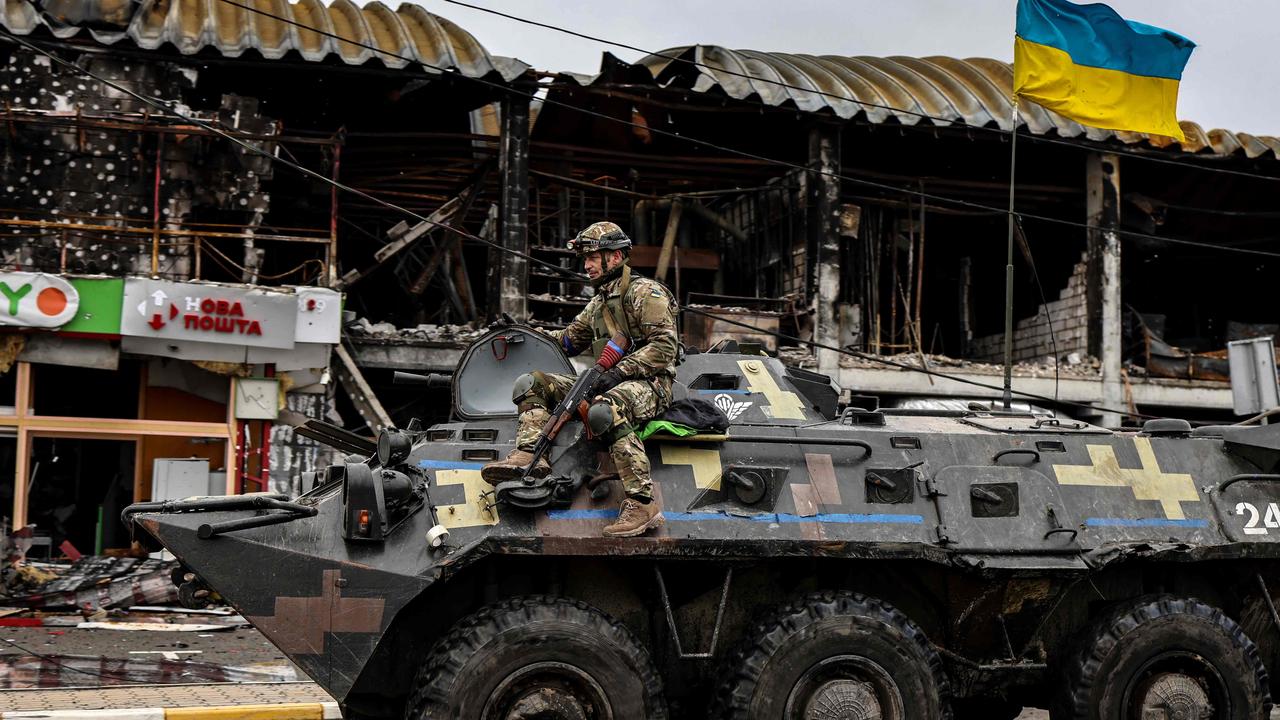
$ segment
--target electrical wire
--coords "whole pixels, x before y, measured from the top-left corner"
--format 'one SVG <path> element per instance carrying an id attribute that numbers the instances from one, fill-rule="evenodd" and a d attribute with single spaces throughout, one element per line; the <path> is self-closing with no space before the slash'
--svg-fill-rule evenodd
<path id="1" fill-rule="evenodd" d="M 15 35 L 6 28 L 0 27 L 0 32 L 14 42 L 48 58 L 52 61 L 136 99 L 218 135 L 248 150 L 349 193 L 362 197 L 382 206 L 454 233 L 465 239 L 483 244 L 503 252 L 518 256 L 574 279 L 583 280 L 584 276 L 555 264 L 480 237 L 448 224 L 430 220 L 412 211 L 349 186 L 315 171 L 277 156 L 262 148 L 237 138 L 202 120 L 183 114 L 163 101 L 144 96 L 62 58 Z M 1003 391 L 1002 387 L 948 374 L 916 367 L 860 352 L 802 339 L 776 332 L 771 332 L 775 337 L 819 349 L 824 349 L 897 368 L 919 372 L 990 390 Z M 1096 412 L 1100 410 L 1127 416 L 1149 418 L 1154 416 L 1070 401 L 1057 401 L 1046 396 L 1014 390 L 1016 396 L 1082 407 Z M 759 332 L 759 328 L 690 307 L 683 307 L 688 311 Z M 222 1 L 237 4 L 231 0 Z"/>
<path id="2" fill-rule="evenodd" d="M 320 260 L 312 258 L 306 260 L 289 270 L 276 274 L 265 274 L 237 263 L 210 243 L 204 243 L 201 249 L 207 249 L 219 256 L 242 273 L 249 274 L 261 279 L 272 280 L 278 280 L 288 277 L 312 264 L 320 265 L 323 271 L 324 263 Z M 302 284 L 306 284 L 305 278 Z"/>
<path id="3" fill-rule="evenodd" d="M 1009 210 L 970 201 L 938 195 L 910 188 L 845 175 L 722 145 L 676 132 L 663 130 L 548 98 L 540 98 L 503 84 L 480 78 L 451 74 L 496 90 L 586 115 L 721 152 L 812 174 L 825 176 L 894 193 L 908 195 L 1000 214 L 1009 214 Z M 1020 212 L 1021 217 L 1072 227 L 1101 232 L 1113 232 L 1119 236 L 1214 250 L 1280 259 L 1280 253 L 1219 245 L 1153 235 L 1117 228 L 1106 228 L 1085 223 L 1029 213 Z M 440 73 L 449 73 L 447 69 L 349 38 L 233 0 L 219 0 L 224 3 L 323 36 L 372 51 L 380 55 L 427 67 Z M 356 193 L 369 200 L 380 201 L 365 193 Z M 308 170 L 307 172 L 319 178 L 324 177 Z M 520 255 L 530 260 L 534 260 L 526 255 Z M 17 37 L 6 31 L 10 37 Z"/>
<path id="4" fill-rule="evenodd" d="M 762 83 L 854 104 L 867 108 L 881 109 L 896 114 L 901 114 L 931 121 L 945 127 L 955 127 L 1011 136 L 1014 131 L 969 123 L 961 119 L 951 119 L 829 92 L 813 88 L 796 85 L 780 80 L 762 77 L 724 67 L 713 66 L 683 57 L 664 54 L 660 51 L 647 50 L 633 45 L 592 35 L 578 31 L 458 0 L 441 0 L 447 3 L 493 15 L 517 22 L 565 34 L 582 39 L 694 66 L 715 73 L 739 77 L 755 83 Z M 1272 182 L 1280 182 L 1280 177 L 1223 168 L 1206 167 L 1125 148 L 1108 147 L 1108 151 L 1131 156 L 1154 162 L 1193 168 L 1201 171 L 1219 173 Z M 1028 134 L 1032 141 L 1084 149 L 1090 148 L 1082 142 Z M 760 101 L 762 107 L 773 107 Z"/>
<path id="5" fill-rule="evenodd" d="M 1034 281 L 1041 301 L 1041 307 L 1045 315 L 1051 343 L 1054 361 L 1054 399 L 1057 400 L 1059 396 L 1060 374 L 1060 358 L 1056 341 L 1056 332 L 1052 314 L 1049 309 L 1048 303 L 1038 272 L 1031 248 L 1020 219 L 1015 216 L 1015 228 L 1021 241 L 1021 247 L 1025 250 Z"/>

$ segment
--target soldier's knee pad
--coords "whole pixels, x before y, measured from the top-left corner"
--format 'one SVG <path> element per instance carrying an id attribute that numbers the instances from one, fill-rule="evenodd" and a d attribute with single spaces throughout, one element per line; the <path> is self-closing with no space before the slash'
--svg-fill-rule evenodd
<path id="1" fill-rule="evenodd" d="M 588 427 L 593 436 L 604 436 L 609 432 L 615 423 L 616 418 L 612 404 L 603 400 L 598 400 L 590 405 L 587 414 Z"/>

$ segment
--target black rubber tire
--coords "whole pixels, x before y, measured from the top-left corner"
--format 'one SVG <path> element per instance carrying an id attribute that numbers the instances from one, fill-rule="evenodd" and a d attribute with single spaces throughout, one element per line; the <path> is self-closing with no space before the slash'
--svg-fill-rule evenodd
<path id="1" fill-rule="evenodd" d="M 816 693 L 804 692 L 816 682 L 824 682 L 812 674 L 831 663 L 848 662 L 854 671 L 831 665 L 834 678 L 865 671 L 855 666 L 868 661 L 885 673 L 880 684 L 893 689 L 902 702 L 901 720 L 950 718 L 949 687 L 940 658 L 920 628 L 898 610 L 881 600 L 850 592 L 830 591 L 816 593 L 785 607 L 757 627 L 727 669 L 729 675 L 715 695 L 710 716 L 727 720 L 792 720 Z M 884 720 L 894 720 L 893 715 L 882 705 Z"/>
<path id="2" fill-rule="evenodd" d="M 1142 680 L 1177 664 L 1185 674 L 1204 674 L 1215 709 L 1213 720 L 1267 720 L 1271 706 L 1267 673 L 1257 649 L 1238 624 L 1220 610 L 1194 599 L 1163 595 L 1150 597 L 1116 608 L 1087 631 L 1063 667 L 1065 678 L 1050 714 L 1053 720 L 1137 720 L 1138 715 L 1126 708 L 1126 694 L 1139 693 Z"/>
<path id="3" fill-rule="evenodd" d="M 417 675 L 405 713 L 409 720 L 463 719 L 478 720 L 484 717 L 486 703 L 498 701 L 505 683 L 538 665 L 567 667 L 586 678 L 607 703 L 615 720 L 664 720 L 668 717 L 660 678 L 645 648 L 625 626 L 583 602 L 561 597 L 529 596 L 508 599 L 484 608 L 458 622 L 451 631 L 436 644 Z"/>

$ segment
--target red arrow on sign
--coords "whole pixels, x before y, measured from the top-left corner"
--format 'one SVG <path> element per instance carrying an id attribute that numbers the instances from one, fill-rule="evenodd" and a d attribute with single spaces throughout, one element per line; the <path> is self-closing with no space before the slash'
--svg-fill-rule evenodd
<path id="1" fill-rule="evenodd" d="M 160 314 L 156 312 L 148 323 L 154 330 L 158 330 L 165 326 L 165 322 Z"/>
<path id="2" fill-rule="evenodd" d="M 171 303 L 168 316 L 170 320 L 174 319 L 178 314 L 178 310 L 175 304 Z"/>

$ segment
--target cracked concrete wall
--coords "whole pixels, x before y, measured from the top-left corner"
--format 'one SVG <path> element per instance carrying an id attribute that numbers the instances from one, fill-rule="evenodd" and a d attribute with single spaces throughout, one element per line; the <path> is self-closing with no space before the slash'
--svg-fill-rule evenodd
<path id="1" fill-rule="evenodd" d="M 163 113 L 112 87 L 52 62 L 49 58 L 19 48 L 0 64 L 0 97 L 6 97 L 0 129 L 0 217 L 115 226 L 149 227 L 153 224 L 156 151 L 160 133 L 129 129 L 124 123 L 140 124 Z M 270 203 L 262 183 L 271 176 L 271 161 L 219 138 L 190 134 L 165 133 L 161 150 L 160 226 L 179 230 L 192 221 L 227 223 L 250 231 L 259 224 Z M 151 240 L 150 234 L 123 234 L 29 227 L 0 226 L 0 262 L 12 267 L 53 272 L 122 274 L 150 274 Z M 90 71 L 145 96 L 178 103 L 174 106 L 185 115 L 193 112 L 179 101 L 199 81 L 197 71 L 168 62 L 86 54 L 77 61 Z M 216 113 L 194 113 L 238 129 L 262 135 L 278 135 L 277 123 L 260 115 L 256 99 L 225 95 Z M 193 247 L 190 237 L 162 236 L 159 272 L 178 278 L 191 276 Z"/>

